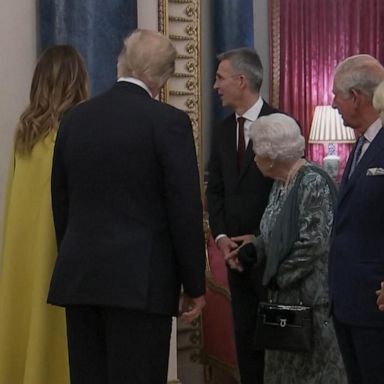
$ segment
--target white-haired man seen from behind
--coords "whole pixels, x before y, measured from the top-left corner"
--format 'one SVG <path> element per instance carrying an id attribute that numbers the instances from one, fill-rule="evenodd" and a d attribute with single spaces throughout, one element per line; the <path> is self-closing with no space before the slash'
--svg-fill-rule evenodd
<path id="1" fill-rule="evenodd" d="M 48 303 L 66 307 L 71 384 L 127 384 L 166 384 L 172 317 L 178 314 L 180 289 L 182 285 L 185 296 L 181 317 L 190 322 L 199 315 L 204 304 L 205 280 L 205 260 L 202 211 L 198 171 L 191 122 L 186 113 L 153 99 L 174 71 L 176 52 L 169 39 L 159 33 L 145 30 L 136 30 L 124 41 L 124 48 L 118 59 L 119 81 L 108 91 L 80 105 L 63 119 L 56 141 L 52 175 L 52 196 L 55 226 L 58 245 L 58 256 L 51 282 Z"/>

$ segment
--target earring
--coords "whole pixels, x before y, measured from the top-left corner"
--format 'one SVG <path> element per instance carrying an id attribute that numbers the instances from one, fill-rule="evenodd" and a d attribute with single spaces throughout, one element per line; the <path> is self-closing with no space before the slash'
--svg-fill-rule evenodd
<path id="1" fill-rule="evenodd" d="M 270 169 L 272 169 L 274 164 L 274 162 L 271 162 L 269 166 Z"/>

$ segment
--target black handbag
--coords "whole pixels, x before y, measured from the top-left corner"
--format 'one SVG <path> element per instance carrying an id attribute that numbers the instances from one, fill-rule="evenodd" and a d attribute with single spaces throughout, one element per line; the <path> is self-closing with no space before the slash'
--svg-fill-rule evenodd
<path id="1" fill-rule="evenodd" d="M 259 302 L 256 324 L 256 329 L 254 337 L 254 348 L 258 350 L 268 349 L 273 350 L 281 350 L 297 352 L 308 352 L 312 350 L 313 346 L 313 315 L 311 307 L 300 304 L 296 305 L 290 305 L 271 302 Z"/>

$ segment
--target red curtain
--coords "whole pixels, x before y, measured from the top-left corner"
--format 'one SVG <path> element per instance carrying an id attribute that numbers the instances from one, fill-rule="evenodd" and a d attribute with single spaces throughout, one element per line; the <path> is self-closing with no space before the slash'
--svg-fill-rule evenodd
<path id="1" fill-rule="evenodd" d="M 384 0 L 270 0 L 270 11 L 272 50 L 271 55 L 273 76 L 271 88 L 275 93 L 274 97 L 280 109 L 294 116 L 302 126 L 306 139 L 308 139 L 314 109 L 316 105 L 330 105 L 333 97 L 332 92 L 333 73 L 337 63 L 351 55 L 361 53 L 367 53 L 372 55 L 383 62 L 384 58 L 384 25 L 380 22 L 384 21 Z M 307 154 L 309 158 L 313 158 L 316 151 L 322 151 L 322 144 L 311 147 Z M 278 79 L 276 74 L 278 69 Z"/>

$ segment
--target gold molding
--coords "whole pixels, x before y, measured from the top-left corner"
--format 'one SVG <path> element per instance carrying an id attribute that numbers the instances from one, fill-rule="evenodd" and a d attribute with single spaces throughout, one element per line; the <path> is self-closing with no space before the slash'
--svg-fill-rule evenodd
<path id="1" fill-rule="evenodd" d="M 206 281 L 207 285 L 213 292 L 218 293 L 224 296 L 229 302 L 231 301 L 231 297 L 230 293 L 229 288 L 226 287 L 216 282 L 213 278 L 211 272 L 207 271 L 206 272 Z"/>
<path id="2" fill-rule="evenodd" d="M 176 68 L 175 73 L 170 79 L 167 84 L 160 92 L 160 100 L 168 103 L 188 113 L 191 119 L 196 148 L 197 156 L 200 172 L 200 182 L 202 192 L 203 190 L 203 183 L 204 165 L 203 161 L 201 111 L 202 108 L 200 100 L 201 88 L 201 74 L 200 49 L 201 27 L 200 23 L 201 7 L 200 0 L 159 0 L 159 7 L 158 11 L 159 21 L 159 31 L 169 37 L 177 49 Z"/>
<path id="3" fill-rule="evenodd" d="M 176 16 L 169 16 L 169 20 L 171 21 L 178 22 L 193 22 L 193 19 L 188 18 L 184 17 Z"/>
<path id="4" fill-rule="evenodd" d="M 271 97 L 270 98 L 271 105 L 277 108 L 279 107 L 280 77 L 280 0 L 272 0 L 271 5 L 271 29 L 272 51 L 271 59 L 272 77 Z"/>
<path id="5" fill-rule="evenodd" d="M 212 378 L 211 377 L 212 373 L 210 372 L 210 368 L 212 367 L 220 370 L 227 373 L 228 374 L 238 383 L 240 383 L 240 377 L 239 372 L 237 366 L 232 366 L 232 365 L 217 358 L 205 352 L 203 358 L 204 358 L 206 363 L 205 368 L 205 378 L 207 382 L 211 382 Z"/>

